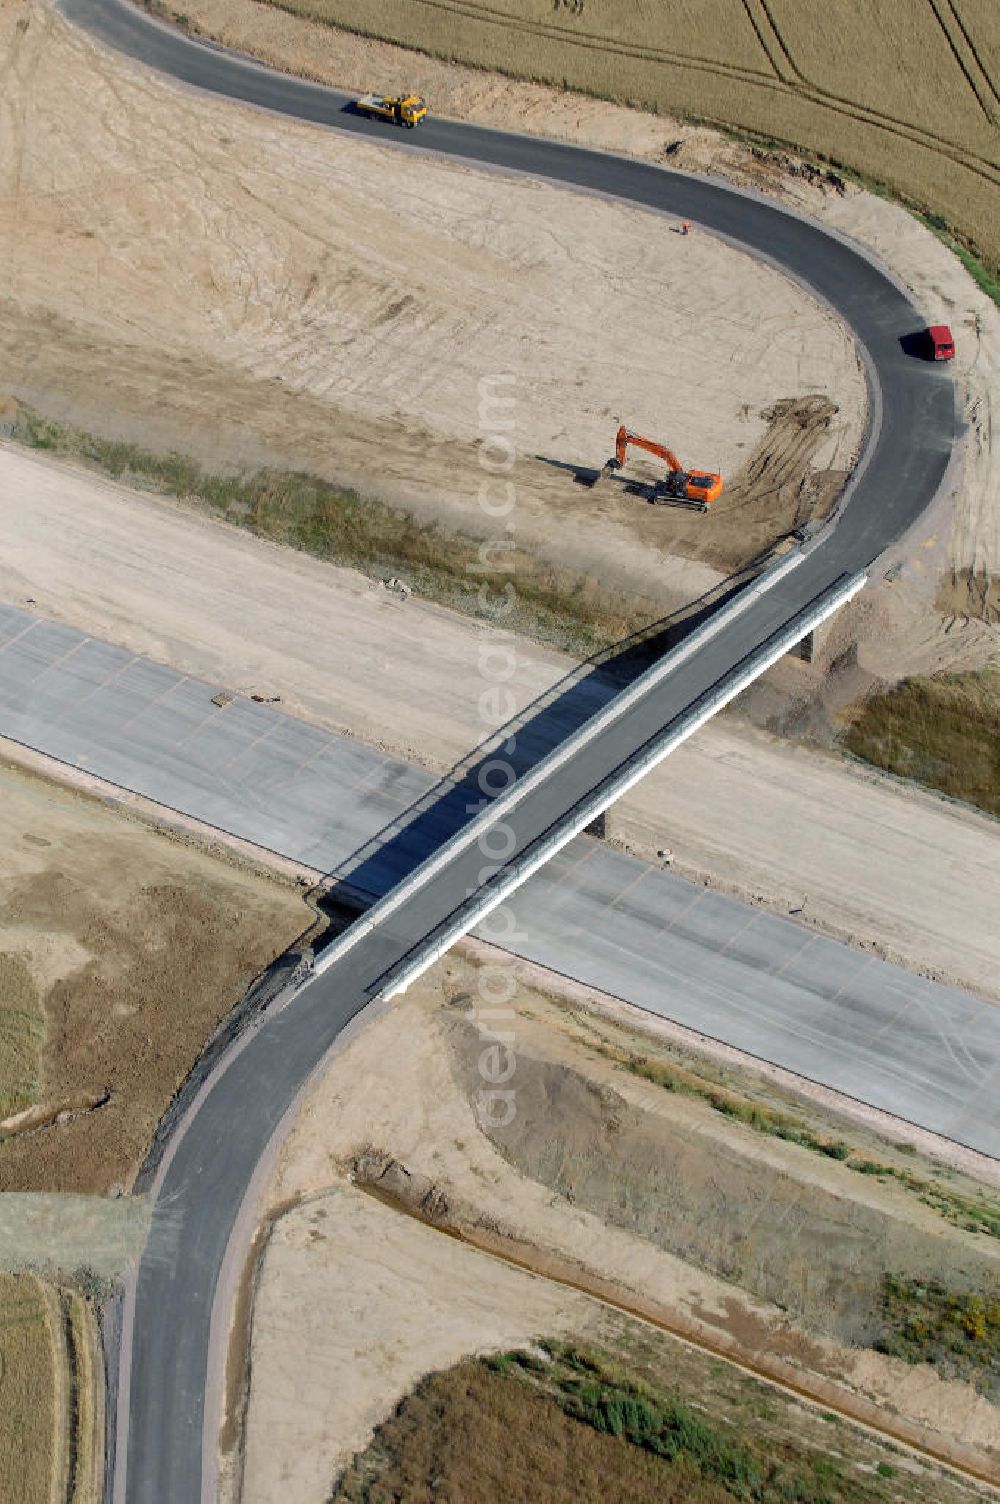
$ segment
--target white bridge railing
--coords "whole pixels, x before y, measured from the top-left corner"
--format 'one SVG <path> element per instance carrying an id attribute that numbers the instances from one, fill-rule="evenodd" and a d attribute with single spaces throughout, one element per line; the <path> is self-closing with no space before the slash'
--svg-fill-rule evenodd
<path id="1" fill-rule="evenodd" d="M 620 767 L 521 854 L 505 865 L 388 973 L 380 995 L 388 998 L 401 992 L 450 947 L 637 782 L 643 776 L 865 585 L 866 574 L 843 575 L 746 657 L 648 743 L 624 760 Z M 313 975 L 326 971 L 499 822 L 507 821 L 522 801 L 664 681 L 797 566 L 804 557 L 798 550 L 761 573 L 757 580 L 625 689 L 487 806 L 358 919 L 317 958 Z"/>

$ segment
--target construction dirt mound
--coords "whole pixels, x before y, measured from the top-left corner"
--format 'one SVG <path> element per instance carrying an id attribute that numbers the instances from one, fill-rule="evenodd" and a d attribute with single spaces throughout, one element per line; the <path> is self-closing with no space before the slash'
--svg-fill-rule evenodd
<path id="1" fill-rule="evenodd" d="M 722 494 L 706 516 L 696 515 L 677 523 L 672 545 L 678 553 L 734 570 L 796 530 L 825 517 L 846 483 L 855 456 L 843 456 L 837 465 L 816 463 L 830 438 L 832 422 L 839 409 L 828 397 L 817 394 L 779 400 L 759 415 L 769 426 L 747 461 L 726 483 Z"/>
<path id="2" fill-rule="evenodd" d="M 820 394 L 779 401 L 761 415 L 769 424 L 766 435 L 749 460 L 734 477 L 729 489 L 729 514 L 738 515 L 746 527 L 800 528 L 826 515 L 846 481 L 851 466 L 817 468 L 816 461 L 838 409 L 834 403 Z"/>

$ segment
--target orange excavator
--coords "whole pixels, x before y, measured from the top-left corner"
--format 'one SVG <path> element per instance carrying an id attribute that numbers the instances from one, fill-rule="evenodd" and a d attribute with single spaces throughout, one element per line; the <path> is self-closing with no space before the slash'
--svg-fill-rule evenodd
<path id="1" fill-rule="evenodd" d="M 721 475 L 713 473 L 685 471 L 672 451 L 665 446 L 636 433 L 621 425 L 616 436 L 616 450 L 614 459 L 608 462 L 608 468 L 620 470 L 625 466 L 628 445 L 641 449 L 665 461 L 668 467 L 668 474 L 658 483 L 654 500 L 658 503 L 678 502 L 690 505 L 701 511 L 707 511 L 709 504 L 717 499 L 723 488 Z"/>

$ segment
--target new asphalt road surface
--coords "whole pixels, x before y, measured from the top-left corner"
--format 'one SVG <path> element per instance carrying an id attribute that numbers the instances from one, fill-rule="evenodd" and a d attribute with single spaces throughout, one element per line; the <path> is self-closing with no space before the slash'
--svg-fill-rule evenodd
<path id="1" fill-rule="evenodd" d="M 413 134 L 361 121 L 344 96 L 275 73 L 182 37 L 119 0 L 61 0 L 64 13 L 100 39 L 186 83 L 330 127 L 360 131 L 409 151 L 429 149 L 511 172 L 531 173 L 688 219 L 782 266 L 837 310 L 854 329 L 869 372 L 869 438 L 838 524 L 815 539 L 800 563 L 672 673 L 519 802 L 508 823 L 514 839 L 504 861 L 521 862 L 619 780 L 622 770 L 661 745 L 694 705 L 714 703 L 721 687 L 745 674 L 753 655 L 778 640 L 836 585 L 869 565 L 918 518 L 944 478 L 955 434 L 954 392 L 947 373 L 906 356 L 900 342 L 923 322 L 903 291 L 857 248 L 757 198 L 643 163 L 433 119 Z M 213 1498 L 219 1401 L 218 1358 L 229 1312 L 216 1308 L 216 1289 L 244 1247 L 246 1216 L 240 1217 L 253 1176 L 290 1105 L 344 1025 L 432 938 L 454 934 L 456 921 L 475 918 L 482 856 L 467 847 L 399 902 L 334 965 L 226 1056 L 172 1139 L 156 1180 L 153 1235 L 127 1299 L 116 1477 L 118 1499 L 178 1503 Z M 936 1053 L 923 1064 L 928 1078 L 940 1066 Z M 617 928 L 618 917 L 597 916 L 596 925 Z M 697 929 L 696 910 L 685 922 L 689 935 Z"/>

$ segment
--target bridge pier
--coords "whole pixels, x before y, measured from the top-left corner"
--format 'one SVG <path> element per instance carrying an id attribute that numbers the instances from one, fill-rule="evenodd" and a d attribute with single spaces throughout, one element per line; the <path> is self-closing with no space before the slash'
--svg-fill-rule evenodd
<path id="1" fill-rule="evenodd" d="M 810 665 L 821 652 L 828 638 L 834 619 L 830 617 L 808 632 L 794 647 L 789 650 L 788 655 Z"/>
<path id="2" fill-rule="evenodd" d="M 611 822 L 612 809 L 608 808 L 598 816 L 585 827 L 584 833 L 599 839 L 604 840 L 612 839 Z"/>
<path id="3" fill-rule="evenodd" d="M 788 655 L 808 664 L 813 662 L 816 649 L 814 632 L 810 631 L 795 646 Z"/>

